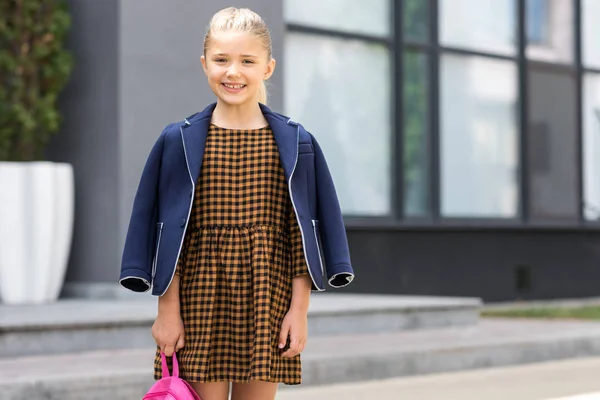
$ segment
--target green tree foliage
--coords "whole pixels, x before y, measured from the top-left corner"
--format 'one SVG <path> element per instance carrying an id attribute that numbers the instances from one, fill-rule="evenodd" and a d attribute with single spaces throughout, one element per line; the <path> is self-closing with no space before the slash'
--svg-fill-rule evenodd
<path id="1" fill-rule="evenodd" d="M 0 160 L 9 161 L 32 161 L 42 159 L 44 149 L 52 135 L 58 131 L 61 121 L 61 117 L 57 103 L 59 94 L 67 82 L 72 69 L 72 56 L 65 48 L 65 41 L 70 25 L 70 17 L 67 6 L 66 0 L 0 0 Z"/>

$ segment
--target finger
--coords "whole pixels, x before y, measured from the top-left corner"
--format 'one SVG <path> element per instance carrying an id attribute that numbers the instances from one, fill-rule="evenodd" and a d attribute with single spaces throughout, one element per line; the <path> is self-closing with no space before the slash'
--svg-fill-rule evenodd
<path id="1" fill-rule="evenodd" d="M 299 353 L 297 353 L 291 348 L 285 352 L 281 355 L 286 358 L 291 358 L 297 355 Z"/>
<path id="2" fill-rule="evenodd" d="M 292 338 L 290 345 L 290 349 L 293 350 L 294 353 L 297 353 L 299 349 L 299 343 L 298 339 L 294 338 Z"/>
<path id="3" fill-rule="evenodd" d="M 174 346 L 172 345 L 166 345 L 165 348 L 164 352 L 167 357 L 171 357 L 173 355 L 174 351 Z"/>
<path id="4" fill-rule="evenodd" d="M 295 342 L 294 350 L 296 354 L 300 354 L 300 353 L 302 350 L 302 341 L 298 339 L 296 339 Z"/>
<path id="5" fill-rule="evenodd" d="M 281 330 L 279 340 L 279 348 L 282 349 L 284 348 L 288 338 L 290 327 L 290 326 L 284 323 Z"/>
<path id="6" fill-rule="evenodd" d="M 178 351 L 183 348 L 185 344 L 184 337 L 185 336 L 181 335 L 178 340 L 176 344 L 175 350 Z"/>
<path id="7" fill-rule="evenodd" d="M 289 349 L 283 354 L 288 357 L 293 357 L 298 354 L 299 354 L 298 351 L 299 345 L 298 347 L 298 342 L 296 339 L 292 339 Z"/>
<path id="8" fill-rule="evenodd" d="M 304 350 L 306 345 L 306 341 L 304 340 L 305 341 L 301 341 L 299 346 L 298 353 L 302 353 Z"/>

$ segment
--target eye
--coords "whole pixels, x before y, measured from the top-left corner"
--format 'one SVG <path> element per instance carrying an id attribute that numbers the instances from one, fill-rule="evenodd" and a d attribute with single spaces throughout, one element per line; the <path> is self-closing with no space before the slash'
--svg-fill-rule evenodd
<path id="1" fill-rule="evenodd" d="M 217 63 L 221 63 L 226 62 L 226 59 L 222 58 L 218 58 L 214 60 Z"/>
<path id="2" fill-rule="evenodd" d="M 243 63 L 248 64 L 254 64 L 254 61 L 252 60 L 243 60 Z"/>

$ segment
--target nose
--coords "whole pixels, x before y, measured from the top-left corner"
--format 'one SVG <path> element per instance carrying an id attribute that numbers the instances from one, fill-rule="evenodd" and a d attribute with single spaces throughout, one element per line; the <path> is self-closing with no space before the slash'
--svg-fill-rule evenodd
<path id="1" fill-rule="evenodd" d="M 235 77 L 239 76 L 239 69 L 236 63 L 232 63 L 227 70 L 227 76 L 231 77 Z"/>

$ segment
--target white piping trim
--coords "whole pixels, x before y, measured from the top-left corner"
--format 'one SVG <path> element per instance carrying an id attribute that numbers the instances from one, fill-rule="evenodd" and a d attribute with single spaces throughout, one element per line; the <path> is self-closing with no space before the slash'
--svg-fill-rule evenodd
<path id="1" fill-rule="evenodd" d="M 307 255 L 305 244 L 304 231 L 303 233 L 302 225 L 299 220 L 297 211 L 293 197 L 291 185 L 292 178 L 295 171 L 298 159 L 298 151 L 296 151 L 296 156 L 293 169 L 290 175 L 288 183 L 288 187 L 292 204 L 301 233 L 304 255 L 308 270 L 310 276 L 314 286 L 317 290 L 316 291 L 320 292 L 326 290 L 318 287 L 311 271 L 310 265 L 308 260 Z M 297 148 L 299 144 L 299 126 L 297 126 Z M 292 120 L 290 119 L 288 123 Z"/>
<path id="2" fill-rule="evenodd" d="M 142 292 L 147 292 L 151 287 L 150 283 L 145 279 L 143 278 L 132 276 L 128 276 L 119 280 L 119 284 L 120 284 L 123 286 L 122 282 L 127 279 L 135 279 L 143 281 L 147 286 L 147 289 Z"/>
<path id="3" fill-rule="evenodd" d="M 331 286 L 335 288 L 342 288 L 349 285 L 354 279 L 354 275 L 350 273 L 344 272 L 336 274 L 330 278 L 328 282 L 330 286 Z M 331 282 L 339 276 L 342 275 L 347 275 L 346 277 L 347 281 L 348 282 L 343 285 L 332 285 L 332 283 Z"/>
<path id="4" fill-rule="evenodd" d="M 192 196 L 190 196 L 190 204 L 184 230 L 186 233 L 189 220 L 194 200 L 195 187 L 195 183 L 192 176 L 186 149 L 185 146 L 185 142 L 183 134 L 183 127 L 180 127 L 180 131 L 186 164 L 192 185 Z M 175 274 L 177 265 L 181 252 L 182 247 L 185 239 L 185 234 L 183 234 L 180 244 L 177 257 L 175 263 L 170 281 L 163 292 L 158 296 L 162 296 L 167 291 L 171 284 Z"/>

